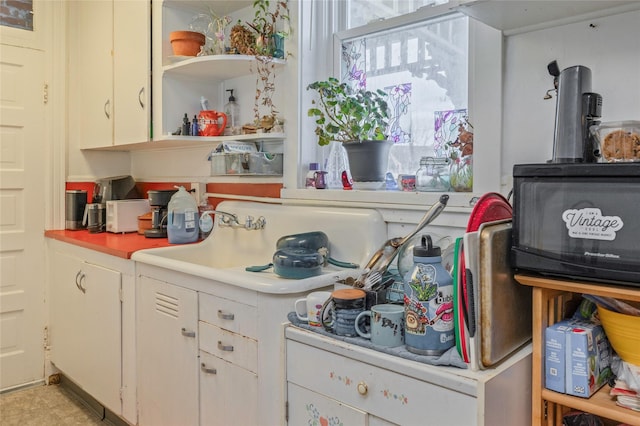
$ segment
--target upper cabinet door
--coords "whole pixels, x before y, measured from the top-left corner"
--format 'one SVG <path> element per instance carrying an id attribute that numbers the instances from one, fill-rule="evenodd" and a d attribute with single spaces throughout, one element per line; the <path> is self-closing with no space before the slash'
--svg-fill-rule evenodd
<path id="1" fill-rule="evenodd" d="M 114 51 L 113 61 L 114 65 L 114 105 L 115 111 L 114 132 L 113 145 L 137 143 L 149 141 L 150 125 L 151 97 L 150 78 L 151 62 L 150 58 L 151 38 L 150 26 L 151 14 L 149 1 L 115 1 L 113 5 L 114 19 L 113 47 Z"/>
<path id="2" fill-rule="evenodd" d="M 77 101 L 70 104 L 71 114 L 75 119 L 79 131 L 80 143 L 83 148 L 111 146 L 113 142 L 113 117 L 114 111 L 113 88 L 113 63 L 112 59 L 113 37 L 113 3 L 109 1 L 84 1 L 72 1 L 69 6 L 70 10 L 70 26 L 76 28 L 77 32 L 70 34 L 69 46 L 71 58 L 78 58 L 76 63 L 71 62 L 71 66 L 75 66 L 76 77 L 70 81 L 70 85 L 77 88 L 74 98 Z"/>

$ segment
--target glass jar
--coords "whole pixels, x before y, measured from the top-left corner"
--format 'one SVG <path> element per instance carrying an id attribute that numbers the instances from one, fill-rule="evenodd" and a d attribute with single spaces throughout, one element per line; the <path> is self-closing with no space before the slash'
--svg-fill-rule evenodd
<path id="1" fill-rule="evenodd" d="M 444 192 L 449 191 L 450 187 L 449 170 L 449 166 L 450 160 L 447 158 L 422 157 L 420 161 L 420 167 L 416 173 L 416 190 L 424 192 L 432 191 L 439 192 Z"/>
<path id="2" fill-rule="evenodd" d="M 450 170 L 450 180 L 452 189 L 457 192 L 471 192 L 473 188 L 473 155 L 466 155 L 458 158 L 452 162 Z"/>

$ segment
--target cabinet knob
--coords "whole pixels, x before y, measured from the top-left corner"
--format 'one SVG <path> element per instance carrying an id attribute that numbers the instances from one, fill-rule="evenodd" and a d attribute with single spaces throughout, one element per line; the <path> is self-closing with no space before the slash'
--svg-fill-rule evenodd
<path id="1" fill-rule="evenodd" d="M 218 341 L 217 346 L 219 350 L 224 351 L 228 351 L 230 352 L 234 350 L 234 349 L 233 345 L 225 345 L 220 341 Z"/>
<path id="2" fill-rule="evenodd" d="M 205 363 L 201 363 L 201 371 L 207 374 L 217 374 L 217 370 L 215 368 L 211 368 L 207 367 Z"/>
<path id="3" fill-rule="evenodd" d="M 181 330 L 181 334 L 186 337 L 194 338 L 196 335 L 195 331 L 187 331 L 186 328 L 182 328 Z"/>
<path id="4" fill-rule="evenodd" d="M 368 391 L 368 387 L 366 383 L 362 381 L 358 383 L 357 388 L 359 394 L 364 396 L 365 395 L 366 395 Z"/>
<path id="5" fill-rule="evenodd" d="M 217 315 L 220 319 L 229 320 L 234 320 L 234 315 L 233 313 L 225 312 L 221 310 L 218 310 Z"/>

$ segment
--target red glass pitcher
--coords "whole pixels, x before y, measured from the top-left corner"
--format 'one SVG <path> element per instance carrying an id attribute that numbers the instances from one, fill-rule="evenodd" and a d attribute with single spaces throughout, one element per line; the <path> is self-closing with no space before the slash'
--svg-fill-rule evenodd
<path id="1" fill-rule="evenodd" d="M 217 136 L 222 135 L 227 124 L 227 117 L 225 113 L 212 110 L 202 110 L 198 116 L 198 132 L 199 136 Z"/>

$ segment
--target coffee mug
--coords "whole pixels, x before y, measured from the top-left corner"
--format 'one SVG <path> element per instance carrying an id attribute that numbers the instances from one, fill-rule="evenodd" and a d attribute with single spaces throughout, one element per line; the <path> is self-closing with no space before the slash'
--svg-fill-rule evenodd
<path id="1" fill-rule="evenodd" d="M 303 298 L 296 300 L 294 305 L 296 314 L 299 319 L 303 321 L 307 321 L 310 326 L 322 326 L 321 316 L 321 311 L 324 304 L 331 295 L 330 291 L 317 291 L 309 293 L 305 298 Z M 299 312 L 305 312 L 307 316 L 304 316 Z"/>
<path id="2" fill-rule="evenodd" d="M 366 294 L 363 290 L 357 289 L 340 289 L 332 292 L 330 297 L 324 304 L 322 308 L 320 317 L 325 330 L 341 336 L 357 336 L 354 324 L 357 316 L 365 309 Z"/>
<path id="3" fill-rule="evenodd" d="M 404 344 L 404 306 L 392 304 L 380 304 L 374 306 L 369 310 L 361 312 L 357 317 L 354 325 L 357 334 L 364 338 L 370 339 L 372 343 L 378 345 L 386 347 L 395 347 Z M 365 322 L 360 320 L 367 317 L 370 317 L 370 332 L 367 332 L 361 328 L 361 324 Z"/>

